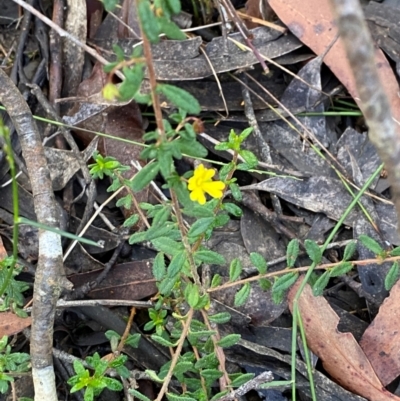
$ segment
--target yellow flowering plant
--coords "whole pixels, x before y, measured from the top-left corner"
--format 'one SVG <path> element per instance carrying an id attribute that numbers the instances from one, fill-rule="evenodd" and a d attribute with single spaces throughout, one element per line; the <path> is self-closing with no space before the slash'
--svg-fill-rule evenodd
<path id="1" fill-rule="evenodd" d="M 230 374 L 226 371 L 223 348 L 236 344 L 241 337 L 235 333 L 221 338 L 217 326 L 210 331 L 211 324 L 223 324 L 230 320 L 229 312 L 213 313 L 209 289 L 221 285 L 221 277 L 214 275 L 211 283 L 203 282 L 199 273 L 203 265 L 227 265 L 223 256 L 207 248 L 204 240 L 213 234 L 213 230 L 228 223 L 231 217 L 241 217 L 242 211 L 235 201 L 242 199 L 234 174 L 237 168 L 245 170 L 255 167 L 258 162 L 256 156 L 240 146 L 253 129 L 247 129 L 238 134 L 231 130 L 226 142 L 221 142 L 219 150 L 233 150 L 233 160 L 219 170 L 219 179 L 214 179 L 217 171 L 200 164 L 191 173 L 180 176 L 174 163 L 184 156 L 198 159 L 207 157 L 208 151 L 198 140 L 197 134 L 202 124 L 200 119 L 192 116 L 201 113 L 200 103 L 189 93 L 178 87 L 156 81 L 153 68 L 148 68 L 151 95 L 139 93 L 144 75 L 144 59 L 148 65 L 152 62 L 150 43 L 158 42 L 160 32 L 173 39 L 179 39 L 177 28 L 169 18 L 180 11 L 180 0 L 167 0 L 158 4 L 162 9 L 162 17 L 154 8 L 149 0 L 139 0 L 137 8 L 143 41 L 143 58 L 137 48 L 130 61 L 125 61 L 123 52 L 115 46 L 117 60 L 104 68 L 111 76 L 119 69 L 126 77 L 120 86 L 106 86 L 104 92 L 105 97 L 128 99 L 153 105 L 157 128 L 145 134 L 143 138 L 147 144 L 140 157 L 148 162 L 131 181 L 123 178 L 113 163 L 106 163 L 97 153 L 94 157 L 95 163 L 90 170 L 96 177 L 111 176 L 113 180 L 109 190 L 115 191 L 124 186 L 128 194 L 118 200 L 117 205 L 127 208 L 134 204 L 138 212 L 124 221 L 124 227 L 134 230 L 139 220 L 147 230 L 133 232 L 129 238 L 130 245 L 149 241 L 158 252 L 153 262 L 152 270 L 158 289 L 144 329 L 151 332 L 152 340 L 173 350 L 173 359 L 160 369 L 160 373 L 146 372 L 155 381 L 164 383 L 157 397 L 159 401 L 166 395 L 169 400 L 207 401 L 216 396 L 213 385 L 221 376 L 226 386 L 219 389 L 225 393 L 251 379 L 251 374 Z M 135 193 L 147 187 L 156 178 L 165 182 L 164 188 L 169 190 L 170 200 L 160 204 L 140 203 L 136 201 Z M 248 282 L 237 291 L 235 305 L 243 305 L 250 294 L 250 286 Z M 238 280 L 242 270 L 240 259 L 235 259 L 229 266 L 230 281 Z M 160 95 L 178 110 L 169 114 L 168 119 L 162 117 Z M 173 377 L 182 384 L 182 395 L 168 393 L 168 384 Z M 143 401 L 151 401 L 135 389 L 130 389 L 131 394 Z M 172 329 L 166 327 L 167 314 L 176 321 Z M 256 262 L 265 273 L 266 263 L 261 263 L 262 256 L 258 255 Z M 227 188 L 231 191 L 232 202 L 223 199 Z M 200 311 L 201 321 L 194 317 L 194 311 Z M 240 156 L 245 163 L 238 163 Z"/>

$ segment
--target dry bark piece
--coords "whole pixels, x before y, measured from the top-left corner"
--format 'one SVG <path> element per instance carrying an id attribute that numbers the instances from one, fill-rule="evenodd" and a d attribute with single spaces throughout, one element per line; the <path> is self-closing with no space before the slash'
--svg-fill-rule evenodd
<path id="1" fill-rule="evenodd" d="M 337 328 L 340 319 L 323 297 L 314 297 L 310 286 L 306 285 L 298 302 L 298 308 L 301 315 L 309 347 L 322 361 L 325 369 L 335 380 L 345 388 L 372 401 L 392 401 L 400 399 L 387 391 L 379 380 L 366 356 L 352 334 L 339 332 Z M 293 313 L 293 301 L 303 279 L 302 276 L 291 289 L 288 295 L 289 308 Z"/>
<path id="2" fill-rule="evenodd" d="M 360 342 L 360 345 L 370 361 L 377 375 L 385 387 L 400 375 L 400 364 L 399 351 L 400 333 L 398 329 L 398 318 L 400 311 L 400 281 L 398 281 L 392 289 L 389 296 L 384 302 L 380 308 L 377 316 L 364 333 Z"/>
<path id="3" fill-rule="evenodd" d="M 334 20 L 333 12 L 329 0 L 269 0 L 270 5 L 278 16 L 297 37 L 318 55 L 324 52 L 326 48 L 330 45 L 337 35 L 337 30 Z M 338 39 L 324 59 L 325 63 L 345 86 L 352 96 L 358 103 L 362 110 L 362 106 L 359 102 L 359 97 L 352 71 L 350 67 L 342 41 Z M 378 48 L 375 53 L 376 64 L 382 84 L 390 102 L 394 119 L 400 122 L 400 99 L 398 96 L 399 86 L 392 69 L 382 51 Z"/>

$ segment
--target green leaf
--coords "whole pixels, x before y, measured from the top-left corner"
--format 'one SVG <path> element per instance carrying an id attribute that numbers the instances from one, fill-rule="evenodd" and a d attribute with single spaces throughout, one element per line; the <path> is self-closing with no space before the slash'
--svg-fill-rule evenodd
<path id="1" fill-rule="evenodd" d="M 352 241 L 348 243 L 345 248 L 343 257 L 343 261 L 346 261 L 350 259 L 354 254 L 356 250 L 357 243 L 356 241 Z"/>
<path id="2" fill-rule="evenodd" d="M 159 378 L 155 371 L 151 370 L 146 370 L 145 372 L 149 377 L 152 380 L 159 383 L 163 383 L 164 381 L 163 379 Z"/>
<path id="3" fill-rule="evenodd" d="M 196 399 L 188 396 L 179 396 L 175 394 L 171 393 L 166 393 L 167 399 L 170 401 L 197 401 Z"/>
<path id="4" fill-rule="evenodd" d="M 258 280 L 260 287 L 263 291 L 268 291 L 272 286 L 272 285 L 271 281 L 265 278 L 262 278 Z"/>
<path id="5" fill-rule="evenodd" d="M 158 253 L 154 260 L 152 270 L 154 278 L 158 281 L 162 280 L 166 275 L 166 268 L 165 264 L 164 253 L 160 252 L 161 253 Z"/>
<path id="6" fill-rule="evenodd" d="M 272 299 L 274 303 L 278 305 L 279 304 L 283 301 L 284 296 L 285 292 L 283 291 L 272 291 Z"/>
<path id="7" fill-rule="evenodd" d="M 248 150 L 242 150 L 240 151 L 239 152 L 240 156 L 244 159 L 247 165 L 250 166 L 250 169 L 255 168 L 258 164 L 258 160 L 255 154 L 252 152 Z"/>
<path id="8" fill-rule="evenodd" d="M 194 309 L 199 310 L 203 308 L 209 308 L 210 302 L 210 298 L 209 294 L 205 293 L 206 294 L 201 295 L 198 302 L 195 306 Z"/>
<path id="9" fill-rule="evenodd" d="M 107 12 L 114 11 L 114 10 L 118 3 L 118 0 L 102 0 L 104 7 Z"/>
<path id="10" fill-rule="evenodd" d="M 184 294 L 185 298 L 188 303 L 190 307 L 195 308 L 199 301 L 200 296 L 198 287 L 194 284 L 192 283 L 188 283 L 185 289 Z"/>
<path id="11" fill-rule="evenodd" d="M 211 288 L 219 287 L 218 286 L 222 284 L 222 279 L 220 275 L 219 274 L 215 274 L 213 277 L 211 284 Z"/>
<path id="12" fill-rule="evenodd" d="M 234 258 L 230 264 L 229 276 L 229 280 L 232 282 L 237 280 L 239 278 L 242 271 L 242 265 L 241 261 L 237 258 Z"/>
<path id="13" fill-rule="evenodd" d="M 235 204 L 231 203 L 224 203 L 222 208 L 232 215 L 236 217 L 241 217 L 243 213 L 241 208 Z"/>
<path id="14" fill-rule="evenodd" d="M 216 369 L 205 369 L 200 371 L 201 376 L 206 379 L 209 384 L 213 383 L 213 382 L 221 377 L 222 377 L 223 374 L 224 373 Z"/>
<path id="15" fill-rule="evenodd" d="M 400 247 L 398 247 L 394 248 L 394 249 L 390 251 L 389 255 L 393 257 L 396 256 L 400 256 Z"/>
<path id="16" fill-rule="evenodd" d="M 293 267 L 297 259 L 299 252 L 299 241 L 296 239 L 292 239 L 289 243 L 287 247 L 287 251 L 286 255 L 287 261 L 287 265 L 290 269 L 291 268 Z"/>
<path id="17" fill-rule="evenodd" d="M 152 334 L 154 335 L 151 335 L 152 340 L 163 346 L 168 347 L 173 347 L 177 346 L 177 342 L 175 343 L 173 343 L 162 337 L 156 334 Z"/>
<path id="18" fill-rule="evenodd" d="M 168 206 L 164 206 L 154 215 L 152 223 L 152 227 L 159 227 L 163 225 L 169 218 L 171 213 L 171 208 Z"/>
<path id="19" fill-rule="evenodd" d="M 196 369 L 201 369 L 214 367 L 215 368 L 217 367 L 219 363 L 217 358 L 214 352 L 207 355 L 196 361 L 195 366 Z"/>
<path id="20" fill-rule="evenodd" d="M 126 340 L 125 339 L 125 344 L 130 346 L 133 348 L 138 348 L 139 343 L 141 338 L 141 335 L 138 333 L 134 333 L 136 334 L 129 334 Z"/>
<path id="21" fill-rule="evenodd" d="M 362 244 L 376 255 L 378 255 L 384 252 L 383 248 L 382 248 L 378 242 L 371 238 L 366 235 L 360 235 L 359 238 Z"/>
<path id="22" fill-rule="evenodd" d="M 239 334 L 230 334 L 220 339 L 216 344 L 222 348 L 227 348 L 232 346 L 236 344 L 240 341 L 241 337 L 241 335 Z"/>
<path id="23" fill-rule="evenodd" d="M 229 173 L 235 169 L 235 164 L 232 162 L 230 162 L 222 167 L 219 172 L 219 176 L 221 180 L 226 180 Z"/>
<path id="24" fill-rule="evenodd" d="M 255 374 L 251 373 L 244 373 L 246 374 L 242 374 L 233 380 L 230 384 L 230 386 L 235 387 L 239 387 L 246 383 L 250 380 L 254 378 Z"/>
<path id="25" fill-rule="evenodd" d="M 254 128 L 253 127 L 249 127 L 247 128 L 240 133 L 239 137 L 242 143 L 251 133 L 252 133 Z"/>
<path id="26" fill-rule="evenodd" d="M 214 211 L 209 209 L 203 205 L 202 206 L 198 205 L 194 205 L 191 209 L 184 209 L 183 212 L 184 214 L 189 216 L 192 217 L 200 218 L 209 217 L 214 217 Z"/>
<path id="27" fill-rule="evenodd" d="M 158 286 L 159 291 L 162 295 L 167 296 L 168 296 L 171 294 L 172 290 L 173 289 L 178 278 L 178 277 L 171 278 L 167 278 L 167 277 L 161 281 Z"/>
<path id="28" fill-rule="evenodd" d="M 179 14 L 181 10 L 181 4 L 180 0 L 166 0 L 166 3 L 168 7 L 172 14 Z"/>
<path id="29" fill-rule="evenodd" d="M 353 264 L 349 262 L 343 262 L 333 268 L 329 271 L 329 276 L 332 277 L 337 277 L 345 274 L 350 271 L 353 267 Z"/>
<path id="30" fill-rule="evenodd" d="M 177 140 L 176 139 L 176 144 L 179 148 L 180 152 L 186 155 L 194 157 L 206 157 L 208 153 L 207 149 L 201 144 L 199 142 L 195 141 L 186 140 L 182 138 L 181 138 Z"/>
<path id="31" fill-rule="evenodd" d="M 87 387 L 84 394 L 84 401 L 93 401 L 94 399 L 94 388 L 92 387 Z"/>
<path id="32" fill-rule="evenodd" d="M 298 277 L 298 273 L 292 272 L 294 273 L 289 273 L 284 275 L 280 277 L 273 283 L 272 290 L 274 292 L 282 292 L 286 290 L 292 286 L 294 284 Z"/>
<path id="33" fill-rule="evenodd" d="M 250 283 L 246 282 L 243 286 L 235 295 L 234 301 L 234 305 L 237 307 L 242 306 L 247 300 L 250 294 L 251 288 Z"/>
<path id="34" fill-rule="evenodd" d="M 201 250 L 194 253 L 194 257 L 201 262 L 209 264 L 223 265 L 226 264 L 224 257 L 216 252 L 208 250 Z"/>
<path id="35" fill-rule="evenodd" d="M 146 0 L 139 0 L 137 8 L 139 17 L 143 31 L 146 36 L 151 43 L 158 43 L 159 39 L 160 29 L 158 21 L 151 9 L 150 1 Z"/>
<path id="36" fill-rule="evenodd" d="M 183 250 L 175 254 L 172 259 L 167 269 L 167 276 L 168 278 L 172 278 L 179 274 L 181 271 L 187 258 L 186 251 Z"/>
<path id="37" fill-rule="evenodd" d="M 167 237 L 160 237 L 151 241 L 154 247 L 159 251 L 169 255 L 175 255 L 179 252 L 183 250 L 183 245 Z"/>
<path id="38" fill-rule="evenodd" d="M 128 100 L 132 99 L 139 90 L 141 85 L 144 78 L 144 70 L 142 64 L 137 64 L 132 67 L 124 67 L 123 72 L 126 78 L 122 83 L 119 88 L 119 97 L 123 100 Z"/>
<path id="39" fill-rule="evenodd" d="M 165 84 L 158 84 L 156 88 L 158 92 L 162 93 L 169 101 L 175 105 L 191 114 L 199 114 L 201 110 L 200 104 L 195 97 L 188 92 L 180 88 L 173 85 Z"/>
<path id="40" fill-rule="evenodd" d="M 214 217 L 208 217 L 204 218 L 199 219 L 191 226 L 189 231 L 187 235 L 190 237 L 196 237 L 204 233 L 210 227 L 214 220 Z"/>
<path id="41" fill-rule="evenodd" d="M 385 289 L 389 292 L 399 278 L 400 274 L 400 270 L 399 265 L 397 261 L 395 261 L 389 271 L 385 278 Z"/>
<path id="42" fill-rule="evenodd" d="M 137 214 L 133 214 L 124 221 L 123 226 L 124 227 L 128 228 L 134 226 L 139 220 L 139 215 Z"/>
<path id="43" fill-rule="evenodd" d="M 141 401 L 152 401 L 152 400 L 135 389 L 131 388 L 129 389 L 129 393 L 133 395 L 133 396 Z"/>
<path id="44" fill-rule="evenodd" d="M 145 232 L 136 232 L 130 236 L 128 241 L 130 245 L 141 242 L 146 241 L 147 237 L 147 233 Z"/>
<path id="45" fill-rule="evenodd" d="M 229 393 L 229 390 L 226 390 L 222 391 L 213 396 L 210 401 L 216 401 L 218 400 Z"/>
<path id="46" fill-rule="evenodd" d="M 260 254 L 256 252 L 251 252 L 250 255 L 250 259 L 253 265 L 256 267 L 260 274 L 265 274 L 267 271 L 267 263 L 263 256 Z"/>
<path id="47" fill-rule="evenodd" d="M 247 171 L 253 169 L 251 168 L 255 168 L 253 166 L 248 164 L 249 163 L 239 163 L 238 165 L 237 163 L 236 170 L 243 171 Z"/>
<path id="48" fill-rule="evenodd" d="M 126 196 L 119 199 L 118 200 L 116 203 L 116 207 L 121 207 L 123 206 L 124 208 L 129 210 L 131 206 L 132 202 L 132 197 L 130 194 L 126 195 Z"/>
<path id="49" fill-rule="evenodd" d="M 130 181 L 131 189 L 136 192 L 137 192 L 141 190 L 149 184 L 157 175 L 159 171 L 159 166 L 158 162 L 154 162 L 148 164 L 138 172 L 131 182 Z"/>
<path id="50" fill-rule="evenodd" d="M 230 220 L 230 218 L 228 214 L 221 213 L 216 216 L 215 215 L 213 226 L 215 227 L 213 228 L 222 227 L 227 224 Z"/>
<path id="51" fill-rule="evenodd" d="M 164 17 L 162 17 L 158 18 L 161 30 L 169 39 L 176 40 L 185 40 L 186 36 L 182 30 L 172 21 Z"/>
<path id="52" fill-rule="evenodd" d="M 225 151 L 231 149 L 231 147 L 229 143 L 227 142 L 221 142 L 213 147 L 215 148 L 213 149 L 220 151 Z"/>
<path id="53" fill-rule="evenodd" d="M 182 361 L 177 363 L 173 371 L 176 374 L 182 374 L 187 372 L 193 369 L 194 368 L 194 364 L 192 362 L 186 361 Z"/>
<path id="54" fill-rule="evenodd" d="M 121 337 L 118 333 L 113 330 L 107 330 L 104 334 L 109 341 L 111 341 L 112 338 L 116 338 L 118 341 L 122 338 Z"/>
<path id="55" fill-rule="evenodd" d="M 241 202 L 242 200 L 242 194 L 239 185 L 235 183 L 231 183 L 230 185 L 229 183 L 229 188 L 233 197 L 236 201 Z"/>
<path id="56" fill-rule="evenodd" d="M 318 265 L 321 262 L 322 256 L 321 248 L 319 246 L 316 242 L 312 240 L 306 239 L 304 242 L 305 247 L 308 255 L 314 264 Z"/>
<path id="57" fill-rule="evenodd" d="M 323 273 L 314 284 L 313 287 L 313 292 L 314 296 L 318 296 L 322 295 L 323 292 L 329 282 L 330 276 L 328 271 L 327 271 Z"/>
<path id="58" fill-rule="evenodd" d="M 231 317 L 230 313 L 226 312 L 222 312 L 212 315 L 209 316 L 209 320 L 214 323 L 221 324 L 222 324 L 226 323 L 230 321 Z"/>
<path id="59" fill-rule="evenodd" d="M 121 382 L 120 383 L 117 379 L 106 377 L 104 377 L 101 379 L 104 384 L 105 384 L 107 388 L 113 391 L 121 391 L 123 388 L 123 386 Z"/>

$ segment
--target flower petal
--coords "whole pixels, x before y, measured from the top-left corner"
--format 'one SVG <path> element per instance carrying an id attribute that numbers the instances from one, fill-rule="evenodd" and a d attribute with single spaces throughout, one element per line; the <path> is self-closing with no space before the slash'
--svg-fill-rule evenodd
<path id="1" fill-rule="evenodd" d="M 201 188 L 195 188 L 190 194 L 190 198 L 192 201 L 196 201 L 200 204 L 202 205 L 206 203 L 206 198 L 204 192 Z"/>
<path id="2" fill-rule="evenodd" d="M 225 188 L 225 184 L 223 182 L 219 181 L 212 181 L 214 182 L 209 182 L 205 183 L 202 185 L 202 189 L 208 194 L 214 198 L 221 198 L 223 194 L 223 189 Z"/>

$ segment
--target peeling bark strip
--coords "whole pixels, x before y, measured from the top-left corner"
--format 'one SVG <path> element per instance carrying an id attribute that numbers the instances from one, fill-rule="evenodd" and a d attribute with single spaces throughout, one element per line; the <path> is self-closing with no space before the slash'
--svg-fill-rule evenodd
<path id="1" fill-rule="evenodd" d="M 40 230 L 39 235 L 39 256 L 35 279 L 32 314 L 32 328 L 30 342 L 32 369 L 35 391 L 35 401 L 57 401 L 52 358 L 52 352 L 53 330 L 55 307 L 60 291 L 59 281 L 62 274 L 62 251 L 60 235 Z M 18 133 L 23 155 L 29 172 L 37 222 L 58 228 L 57 209 L 48 167 L 38 130 L 29 108 L 19 91 L 8 76 L 0 68 L 0 101 L 5 107 Z"/>
<path id="2" fill-rule="evenodd" d="M 355 78 L 357 90 L 361 101 L 359 104 L 369 128 L 369 138 L 376 148 L 380 157 L 385 164 L 391 186 L 391 190 L 398 216 L 400 216 L 400 127 L 399 122 L 393 119 L 390 105 L 378 76 L 378 72 L 374 57 L 374 47 L 358 0 L 330 0 L 336 14 L 339 31 L 345 45 L 347 55 Z"/>

